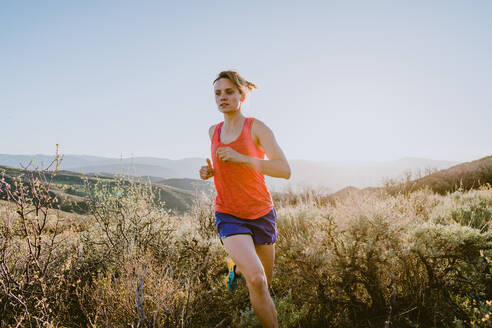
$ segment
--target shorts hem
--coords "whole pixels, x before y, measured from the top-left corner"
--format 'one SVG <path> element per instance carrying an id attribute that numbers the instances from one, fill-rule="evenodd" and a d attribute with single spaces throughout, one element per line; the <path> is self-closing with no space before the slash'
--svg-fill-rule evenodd
<path id="1" fill-rule="evenodd" d="M 244 232 L 239 232 L 241 233 L 233 233 L 226 236 L 222 237 L 219 236 L 219 241 L 220 241 L 222 245 L 224 245 L 222 239 L 235 235 L 250 235 L 252 238 L 254 245 L 272 245 L 276 243 L 277 241 L 277 239 L 271 242 L 262 242 L 256 243 L 254 238 L 253 234 Z"/>
<path id="2" fill-rule="evenodd" d="M 220 237 L 220 236 L 219 234 L 219 239 L 222 245 L 223 245 L 223 243 L 222 239 L 224 238 L 224 239 L 231 236 L 236 235 L 250 235 L 252 238 L 254 242 L 254 237 L 252 233 L 244 232 L 240 232 L 236 233 L 232 233 L 227 235 L 228 236 Z"/>

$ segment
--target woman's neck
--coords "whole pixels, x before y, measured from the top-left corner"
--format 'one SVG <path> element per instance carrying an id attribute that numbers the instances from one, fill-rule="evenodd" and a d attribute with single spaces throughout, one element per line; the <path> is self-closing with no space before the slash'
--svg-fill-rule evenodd
<path id="1" fill-rule="evenodd" d="M 242 111 L 234 111 L 236 112 L 228 113 L 224 113 L 224 128 L 228 130 L 235 130 L 242 127 L 243 122 L 244 124 L 245 116 L 240 112 Z"/>

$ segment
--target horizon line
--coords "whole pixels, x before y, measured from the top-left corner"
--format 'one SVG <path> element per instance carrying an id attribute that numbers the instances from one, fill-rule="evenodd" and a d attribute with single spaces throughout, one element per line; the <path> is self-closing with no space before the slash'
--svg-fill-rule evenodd
<path id="1" fill-rule="evenodd" d="M 391 162 L 405 160 L 424 160 L 439 161 L 457 163 L 462 163 L 477 160 L 491 155 L 485 155 L 472 160 L 466 159 L 455 160 L 445 159 L 440 159 L 412 156 L 406 156 L 397 158 L 382 160 L 371 159 L 373 160 L 356 159 L 358 160 L 350 159 L 326 160 L 314 159 L 292 158 L 288 158 L 289 161 L 306 161 L 318 163 L 345 164 L 355 164 L 374 163 Z M 59 154 L 59 156 L 65 156 L 94 157 L 106 159 L 125 159 L 148 158 L 177 161 L 189 159 L 204 159 L 208 157 L 193 156 L 177 158 L 159 157 L 147 155 L 143 156 L 109 157 L 100 155 L 78 154 Z M 55 154 L 46 154 L 42 153 L 32 154 L 16 154 L 0 153 L 0 155 L 15 156 L 26 156 L 30 157 L 41 156 L 55 156 Z"/>

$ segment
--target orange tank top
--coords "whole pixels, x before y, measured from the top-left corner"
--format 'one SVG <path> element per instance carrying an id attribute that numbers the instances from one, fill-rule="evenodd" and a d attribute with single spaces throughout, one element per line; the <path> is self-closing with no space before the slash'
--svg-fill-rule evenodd
<path id="1" fill-rule="evenodd" d="M 265 183 L 265 178 L 262 173 L 243 164 L 222 161 L 217 158 L 216 152 L 219 147 L 229 147 L 242 154 L 261 159 L 265 159 L 265 154 L 263 150 L 256 146 L 251 135 L 251 129 L 254 118 L 246 118 L 241 133 L 238 138 L 230 143 L 226 144 L 221 143 L 220 138 L 220 133 L 224 122 L 219 123 L 216 127 L 212 138 L 211 149 L 214 171 L 214 181 L 217 192 L 215 208 L 215 211 L 230 214 L 243 219 L 254 219 L 259 218 L 269 213 L 273 207 L 273 201 Z"/>

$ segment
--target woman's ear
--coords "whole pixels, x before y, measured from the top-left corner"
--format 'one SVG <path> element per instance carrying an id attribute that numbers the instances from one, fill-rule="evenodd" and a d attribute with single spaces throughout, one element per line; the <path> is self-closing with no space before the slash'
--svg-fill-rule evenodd
<path id="1" fill-rule="evenodd" d="M 244 102 L 246 98 L 246 94 L 244 93 L 242 93 L 241 96 L 240 101 L 243 102 Z"/>

